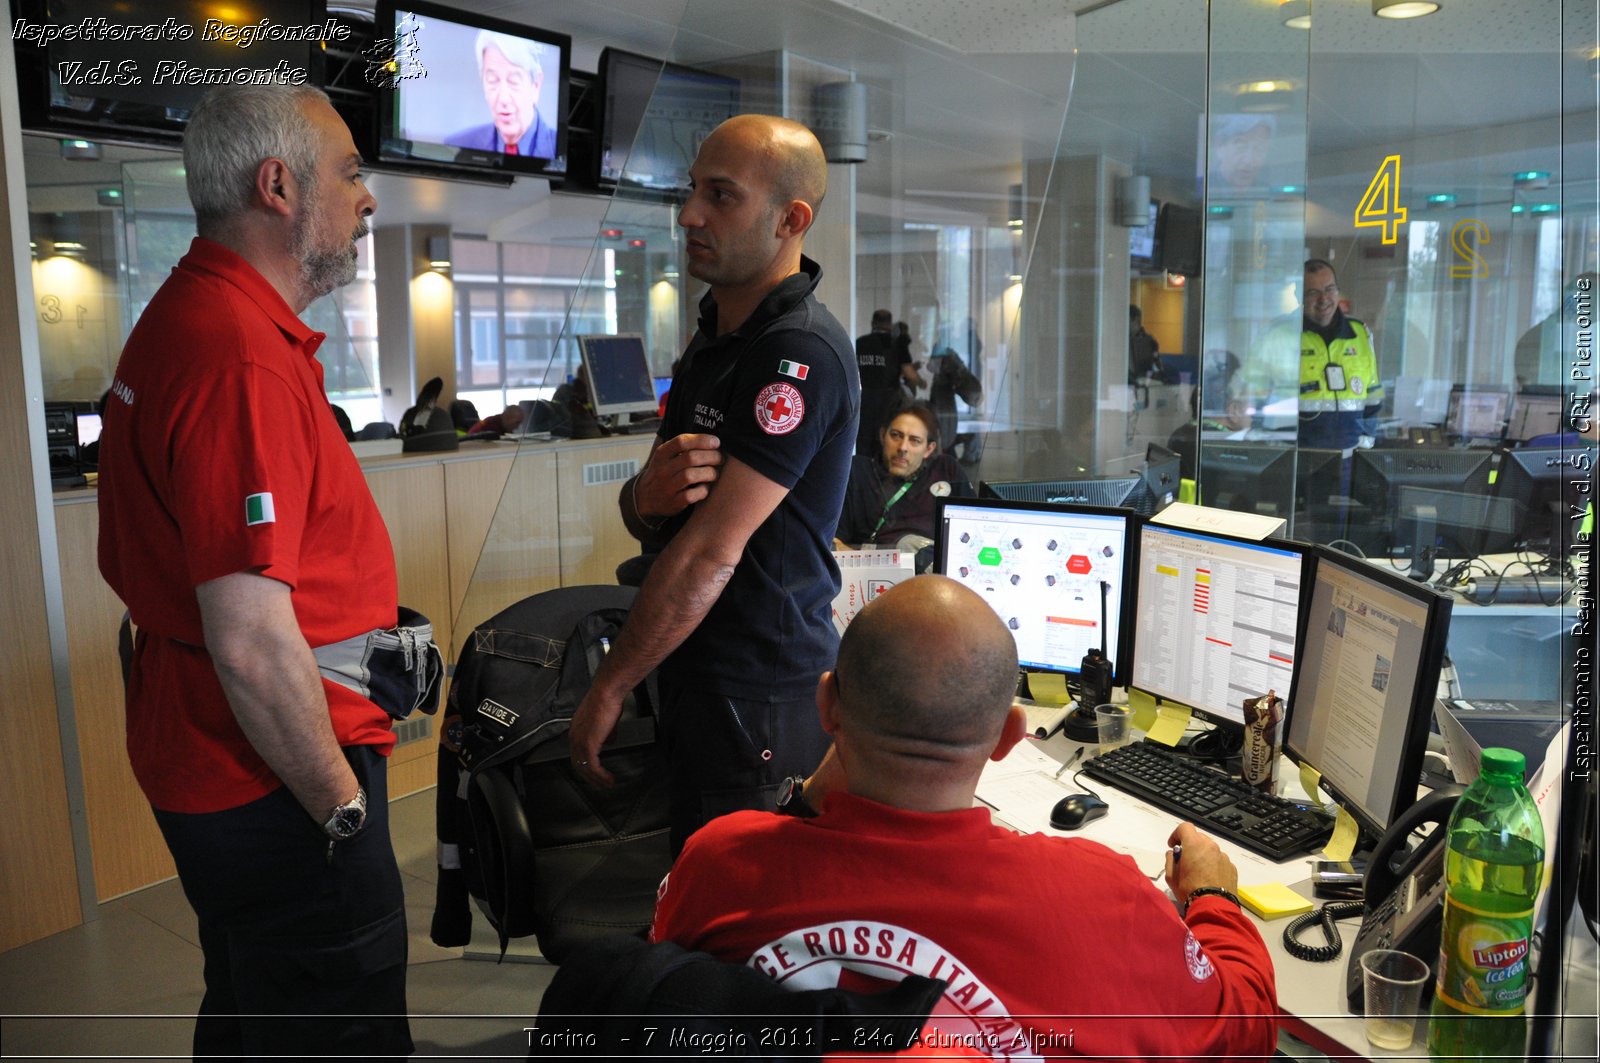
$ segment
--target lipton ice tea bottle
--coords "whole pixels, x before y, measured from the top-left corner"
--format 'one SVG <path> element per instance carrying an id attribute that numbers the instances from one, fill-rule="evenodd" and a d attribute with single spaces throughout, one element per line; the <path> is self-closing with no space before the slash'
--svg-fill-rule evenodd
<path id="1" fill-rule="evenodd" d="M 1435 996 L 1429 1024 L 1428 1047 L 1431 1060 L 1476 1060 L 1490 1058 L 1523 1058 L 1527 1034 L 1524 1004 L 1529 982 L 1530 946 L 1534 908 L 1543 870 L 1544 838 L 1538 811 L 1524 783 L 1525 759 L 1521 753 L 1501 747 L 1483 749 L 1479 775 L 1457 802 L 1447 826 L 1446 893 Z"/>

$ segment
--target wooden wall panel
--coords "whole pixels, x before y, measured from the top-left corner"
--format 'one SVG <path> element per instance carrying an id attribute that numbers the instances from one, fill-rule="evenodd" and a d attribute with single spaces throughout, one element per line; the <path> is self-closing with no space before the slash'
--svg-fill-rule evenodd
<path id="1" fill-rule="evenodd" d="M 506 473 L 500 462 L 464 461 L 445 464 L 452 572 L 469 573 L 470 579 L 453 587 L 461 595 L 455 628 L 458 643 L 482 621 L 523 598 L 561 585 L 556 490 L 557 451 L 539 448 L 521 448 Z"/>
<path id="2" fill-rule="evenodd" d="M 0 952 L 82 923 L 75 861 L 45 606 L 40 537 L 34 505 L 23 503 L 34 498 L 31 463 L 21 460 L 0 461 L 0 497 L 19 501 L 0 510 L 0 621 L 6 634 L 0 641 L 0 676 L 4 676 L 6 707 L 0 714 L 0 809 L 0 899 Z M 17 417 L 0 422 L 0 443 L 10 455 L 28 455 L 27 418 Z M 21 394 L 20 368 L 13 355 L 0 356 L 0 391 Z"/>
<path id="3" fill-rule="evenodd" d="M 629 462 L 635 470 L 644 464 L 653 444 L 653 436 L 637 436 L 563 449 L 557 453 L 557 478 L 560 517 L 561 585 L 616 584 L 615 569 L 619 563 L 638 554 L 639 545 L 626 530 L 616 505 L 621 482 L 630 476 Z"/>
<path id="4" fill-rule="evenodd" d="M 418 464 L 393 464 L 365 468 L 368 485 L 388 528 L 396 559 L 400 602 L 430 617 L 440 647 L 452 644 L 452 616 L 443 466 L 435 461 Z M 399 797 L 434 783 L 437 742 L 432 738 L 396 747 L 390 763 L 390 798 Z M 416 784 L 413 776 L 426 780 Z"/>
<path id="5" fill-rule="evenodd" d="M 126 749 L 125 705 L 116 636 L 125 607 L 100 575 L 95 562 L 98 534 L 98 507 L 92 500 L 56 506 L 57 532 L 65 600 L 74 703 L 97 897 L 102 902 L 174 875 L 176 870 L 148 803 L 133 774 Z"/>

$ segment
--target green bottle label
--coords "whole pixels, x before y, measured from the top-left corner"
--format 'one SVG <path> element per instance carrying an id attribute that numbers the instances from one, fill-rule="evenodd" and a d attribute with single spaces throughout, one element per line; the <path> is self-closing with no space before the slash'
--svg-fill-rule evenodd
<path id="1" fill-rule="evenodd" d="M 1441 1000 L 1460 1011 L 1480 1015 L 1514 1014 L 1522 1011 L 1527 990 L 1528 958 L 1533 909 L 1519 912 L 1491 912 L 1469 906 L 1446 895 L 1437 991 Z"/>

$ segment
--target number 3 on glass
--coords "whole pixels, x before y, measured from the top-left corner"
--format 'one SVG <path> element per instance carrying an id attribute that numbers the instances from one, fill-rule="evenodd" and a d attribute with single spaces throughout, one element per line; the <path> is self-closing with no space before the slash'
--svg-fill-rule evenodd
<path id="1" fill-rule="evenodd" d="M 1397 242 L 1399 226 L 1407 221 L 1407 209 L 1400 205 L 1400 182 L 1401 158 L 1398 154 L 1386 157 L 1356 208 L 1353 221 L 1355 227 L 1381 226 L 1383 244 L 1393 244 Z"/>

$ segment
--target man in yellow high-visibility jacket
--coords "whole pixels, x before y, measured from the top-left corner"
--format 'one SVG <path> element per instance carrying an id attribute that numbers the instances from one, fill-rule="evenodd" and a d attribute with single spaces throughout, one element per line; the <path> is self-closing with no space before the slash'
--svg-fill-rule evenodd
<path id="1" fill-rule="evenodd" d="M 1341 450 L 1347 456 L 1359 445 L 1370 446 L 1375 433 L 1375 418 L 1384 398 L 1370 332 L 1364 323 L 1345 316 L 1339 307 L 1339 293 L 1334 268 L 1322 259 L 1310 259 L 1305 262 L 1302 294 L 1303 328 L 1301 339 L 1299 401 L 1299 440 L 1300 446 Z"/>

